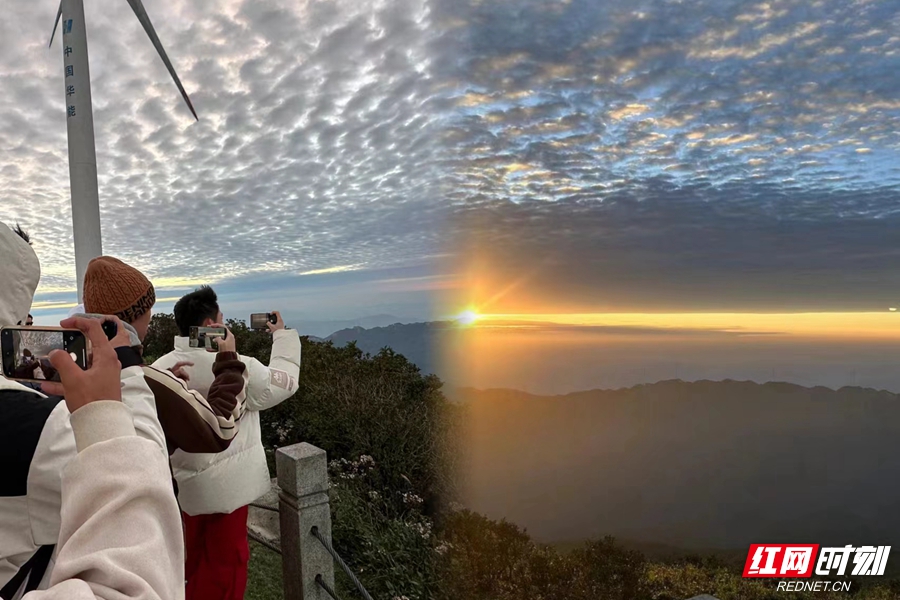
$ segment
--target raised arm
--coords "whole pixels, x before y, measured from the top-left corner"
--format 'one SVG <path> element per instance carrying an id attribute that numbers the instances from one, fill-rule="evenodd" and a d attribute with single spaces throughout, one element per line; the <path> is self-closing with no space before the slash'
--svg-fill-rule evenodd
<path id="1" fill-rule="evenodd" d="M 280 329 L 273 332 L 273 343 L 270 362 L 268 367 L 254 359 L 246 359 L 250 372 L 247 396 L 247 406 L 249 410 L 261 411 L 277 405 L 295 394 L 299 386 L 298 380 L 300 368 L 301 346 L 299 335 L 295 330 Z"/>
<path id="2" fill-rule="evenodd" d="M 144 379 L 155 396 L 156 410 L 164 431 L 169 455 L 178 449 L 191 453 L 217 453 L 226 449 L 237 434 L 240 419 L 245 409 L 246 385 L 249 376 L 246 366 L 237 355 L 235 338 L 231 333 L 225 338 L 217 341 L 219 349 L 213 368 L 214 379 L 206 397 L 190 388 L 170 371 L 143 365 L 141 356 L 130 347 L 116 348 L 121 365 L 142 365 Z"/>

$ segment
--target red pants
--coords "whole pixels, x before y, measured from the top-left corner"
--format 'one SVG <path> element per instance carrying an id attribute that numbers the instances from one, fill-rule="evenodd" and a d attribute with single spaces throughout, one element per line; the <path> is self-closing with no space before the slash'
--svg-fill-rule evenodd
<path id="1" fill-rule="evenodd" d="M 186 600 L 243 600 L 246 587 L 249 557 L 249 548 L 247 532 L 248 507 L 244 506 L 230 514 L 216 514 L 192 516 L 184 514 L 186 563 L 185 569 L 186 585 Z"/>

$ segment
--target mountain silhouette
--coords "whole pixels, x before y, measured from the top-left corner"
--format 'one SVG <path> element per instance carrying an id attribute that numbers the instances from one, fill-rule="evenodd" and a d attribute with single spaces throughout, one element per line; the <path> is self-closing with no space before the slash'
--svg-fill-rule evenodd
<path id="1" fill-rule="evenodd" d="M 307 335 L 319 338 L 325 338 L 332 333 L 357 327 L 367 328 L 382 327 L 394 324 L 409 322 L 409 319 L 407 319 L 387 314 L 379 314 L 355 319 L 345 320 L 313 321 L 304 321 L 300 323 L 299 328 L 300 335 Z"/>
<path id="2" fill-rule="evenodd" d="M 448 334 L 459 329 L 454 322 L 424 322 L 408 324 L 394 324 L 389 326 L 366 329 L 362 327 L 354 327 L 335 332 L 325 339 L 339 346 L 353 341 L 363 351 L 372 354 L 376 354 L 385 347 L 389 347 L 395 352 L 404 356 L 425 374 L 438 374 L 439 361 L 437 351 L 441 342 Z"/>

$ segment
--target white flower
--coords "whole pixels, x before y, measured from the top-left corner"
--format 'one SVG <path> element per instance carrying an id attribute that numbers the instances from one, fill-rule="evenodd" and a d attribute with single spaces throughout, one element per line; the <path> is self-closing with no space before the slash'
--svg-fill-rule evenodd
<path id="1" fill-rule="evenodd" d="M 438 554 L 443 555 L 450 550 L 453 549 L 453 545 L 448 542 L 442 542 L 437 546 L 436 545 L 435 550 Z"/>
<path id="2" fill-rule="evenodd" d="M 402 494 L 402 499 L 405 504 L 412 505 L 420 505 L 425 501 L 420 497 L 413 493 L 406 492 Z"/>
<path id="3" fill-rule="evenodd" d="M 412 522 L 406 523 L 407 528 L 408 527 L 420 535 L 423 539 L 428 540 L 431 534 L 432 526 L 430 522 L 426 521 L 424 522 Z"/>
<path id="4" fill-rule="evenodd" d="M 379 500 L 380 496 L 379 492 L 373 490 L 369 492 L 369 497 L 373 500 Z"/>

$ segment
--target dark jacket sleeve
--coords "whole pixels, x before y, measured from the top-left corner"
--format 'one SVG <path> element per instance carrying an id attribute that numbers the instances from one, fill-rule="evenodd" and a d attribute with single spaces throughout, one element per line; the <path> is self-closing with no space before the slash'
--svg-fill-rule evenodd
<path id="1" fill-rule="evenodd" d="M 215 379 L 206 398 L 198 392 L 189 389 L 183 381 L 170 372 L 143 365 L 145 380 L 155 396 L 158 416 L 167 440 L 168 449 L 170 454 L 177 449 L 191 453 L 217 453 L 226 449 L 237 434 L 239 422 L 245 408 L 247 372 L 246 367 L 235 352 L 219 352 L 213 368 Z"/>

